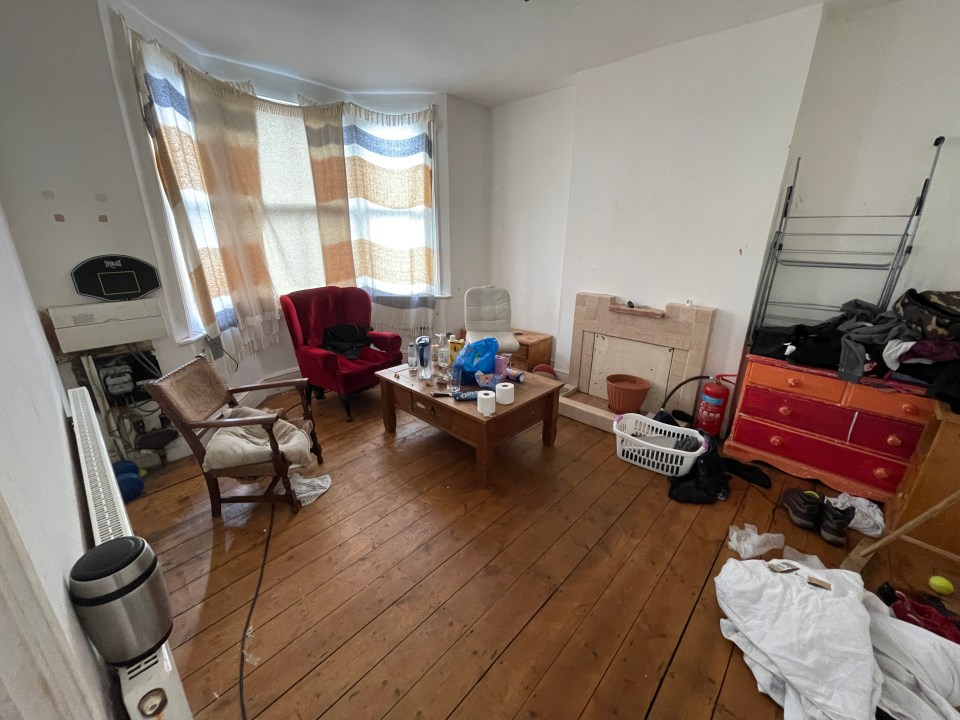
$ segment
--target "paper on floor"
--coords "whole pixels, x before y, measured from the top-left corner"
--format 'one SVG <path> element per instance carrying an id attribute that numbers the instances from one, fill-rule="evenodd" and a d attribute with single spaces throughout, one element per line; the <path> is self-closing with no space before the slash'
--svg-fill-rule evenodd
<path id="1" fill-rule="evenodd" d="M 738 553 L 742 559 L 748 559 L 760 556 L 769 550 L 783 548 L 785 540 L 784 534 L 774 533 L 758 534 L 757 526 L 750 524 L 745 524 L 743 529 L 731 524 L 728 531 L 728 548 Z"/>

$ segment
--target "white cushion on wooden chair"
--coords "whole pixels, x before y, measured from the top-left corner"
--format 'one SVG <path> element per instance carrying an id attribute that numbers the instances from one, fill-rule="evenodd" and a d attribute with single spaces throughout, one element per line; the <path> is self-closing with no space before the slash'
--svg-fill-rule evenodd
<path id="1" fill-rule="evenodd" d="M 214 433 L 206 447 L 203 469 L 208 470 L 271 462 L 272 452 L 268 435 L 264 427 L 260 425 L 220 428 Z M 280 419 L 272 426 L 281 452 L 292 466 L 306 466 L 311 461 L 309 432 L 311 423 L 306 420 L 302 429 L 287 421 Z M 224 418 L 251 417 L 260 416 L 271 412 L 242 406 L 228 408 L 223 414 Z"/>
<path id="2" fill-rule="evenodd" d="M 512 313 L 510 295 L 506 289 L 493 286 L 479 286 L 468 289 L 464 297 L 466 341 L 471 342 L 490 337 L 497 339 L 500 351 L 506 353 L 517 352 L 520 347 L 511 329 Z"/>

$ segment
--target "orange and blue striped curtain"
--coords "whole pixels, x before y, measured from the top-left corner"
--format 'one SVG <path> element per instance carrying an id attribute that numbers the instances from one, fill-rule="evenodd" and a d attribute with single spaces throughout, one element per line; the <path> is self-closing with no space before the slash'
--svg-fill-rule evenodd
<path id="1" fill-rule="evenodd" d="M 174 243 L 181 271 L 184 298 L 192 328 L 222 339 L 225 348 L 242 356 L 277 341 L 278 293 L 322 285 L 358 286 L 368 290 L 377 305 L 399 312 L 433 308 L 438 287 L 437 234 L 434 207 L 433 108 L 402 115 L 379 113 L 347 102 L 319 107 L 302 98 L 299 107 L 257 98 L 249 84 L 226 83 L 199 72 L 156 43 L 133 34 L 134 57 L 146 119 L 154 141 L 158 172 L 179 242 Z"/>
<path id="2" fill-rule="evenodd" d="M 238 357 L 252 353 L 279 342 L 279 302 L 269 272 L 264 246 L 265 227 L 257 147 L 256 98 L 243 87 L 217 81 L 185 65 L 180 59 L 157 44 L 134 35 L 134 52 L 145 116 L 154 142 L 158 173 L 176 233 L 174 251 L 186 280 L 182 285 L 189 329 L 219 340 L 225 349 Z"/>
<path id="3" fill-rule="evenodd" d="M 381 296 L 415 297 L 436 295 L 437 279 L 437 236 L 435 224 L 433 178 L 432 108 L 413 114 L 393 115 L 376 112 L 347 103 L 343 113 L 343 142 L 353 259 L 357 285 L 366 289 L 376 299 Z"/>

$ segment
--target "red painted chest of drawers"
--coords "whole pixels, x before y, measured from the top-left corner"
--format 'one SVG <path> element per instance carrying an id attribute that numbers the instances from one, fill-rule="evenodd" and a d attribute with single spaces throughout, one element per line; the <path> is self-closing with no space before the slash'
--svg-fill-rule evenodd
<path id="1" fill-rule="evenodd" d="M 730 436 L 724 447 L 725 454 L 744 460 L 760 460 L 800 477 L 814 478 L 839 491 L 879 500 L 886 500 L 895 492 L 916 447 L 925 424 L 933 412 L 934 402 L 925 397 L 874 386 L 848 383 L 837 378 L 836 373 L 797 366 L 765 357 L 748 356 L 745 376 Z"/>

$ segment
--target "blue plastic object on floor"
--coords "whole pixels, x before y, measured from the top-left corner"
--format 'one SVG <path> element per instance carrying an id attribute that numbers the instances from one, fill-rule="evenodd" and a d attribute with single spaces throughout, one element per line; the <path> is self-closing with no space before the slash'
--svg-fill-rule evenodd
<path id="1" fill-rule="evenodd" d="M 119 460 L 114 462 L 112 466 L 115 476 L 119 477 L 121 475 L 130 473 L 135 474 L 139 474 L 139 468 L 134 462 L 127 460 Z"/>
<path id="2" fill-rule="evenodd" d="M 117 476 L 117 481 L 121 495 L 125 503 L 127 503 L 138 497 L 142 492 L 144 488 L 144 481 L 136 471 L 131 473 L 124 473 Z"/>

